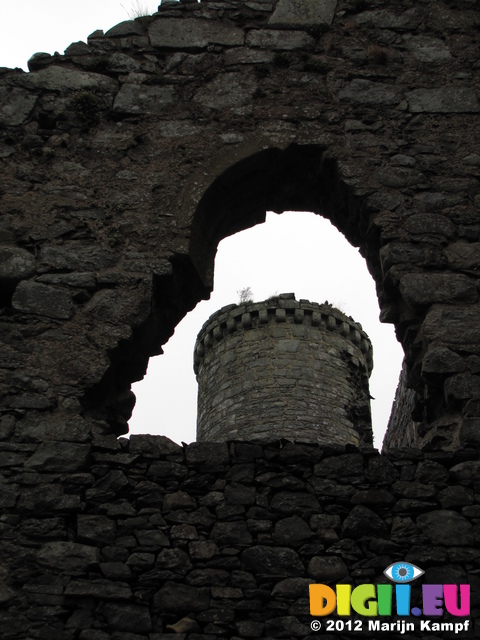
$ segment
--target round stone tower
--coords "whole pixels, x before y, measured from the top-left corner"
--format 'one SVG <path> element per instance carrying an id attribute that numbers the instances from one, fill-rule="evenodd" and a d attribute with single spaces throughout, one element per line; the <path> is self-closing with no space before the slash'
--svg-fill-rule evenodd
<path id="1" fill-rule="evenodd" d="M 254 440 L 266 441 L 281 438 L 303 442 L 326 444 L 372 444 L 372 434 L 368 380 L 373 366 L 371 342 L 361 326 L 327 303 L 321 304 L 295 299 L 294 294 L 283 294 L 261 302 L 227 306 L 212 315 L 201 329 L 195 345 L 194 368 L 198 383 L 197 439 L 201 441 Z"/>

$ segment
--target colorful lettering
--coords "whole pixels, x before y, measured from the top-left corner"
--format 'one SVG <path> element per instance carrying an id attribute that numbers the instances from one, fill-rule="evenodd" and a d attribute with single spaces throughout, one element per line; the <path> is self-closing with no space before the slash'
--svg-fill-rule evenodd
<path id="1" fill-rule="evenodd" d="M 377 602 L 375 599 L 376 593 L 374 584 L 364 584 L 356 587 L 353 591 L 351 597 L 351 604 L 356 613 L 365 616 L 376 616 L 378 612 Z"/>
<path id="2" fill-rule="evenodd" d="M 458 606 L 458 585 L 452 584 L 444 584 L 444 597 L 445 607 L 450 614 L 456 616 L 462 616 L 464 617 L 470 615 L 470 585 L 464 584 L 459 585 L 460 589 L 460 606 Z"/>
<path id="3" fill-rule="evenodd" d="M 422 584 L 423 610 L 416 606 L 411 609 L 411 584 L 395 583 L 395 612 L 392 611 L 393 595 L 393 584 L 363 584 L 356 586 L 352 591 L 352 586 L 348 584 L 337 584 L 336 589 L 324 584 L 309 584 L 310 600 L 310 614 L 316 616 L 327 616 L 336 610 L 337 615 L 343 617 L 350 616 L 352 612 L 366 617 L 387 616 L 395 615 L 400 616 L 419 616 L 438 617 L 444 615 L 444 609 L 453 616 L 464 617 L 470 615 L 470 586 L 466 584 L 457 585 L 453 584 Z"/>
<path id="4" fill-rule="evenodd" d="M 310 614 L 316 616 L 323 616 L 328 615 L 334 611 L 336 604 L 336 594 L 331 588 L 323 584 L 309 584 L 310 602 Z"/>
<path id="5" fill-rule="evenodd" d="M 382 616 L 386 616 L 391 615 L 392 611 L 392 585 L 388 584 L 381 584 L 377 586 L 378 615 Z"/>
<path id="6" fill-rule="evenodd" d="M 406 616 L 410 616 L 410 606 L 411 586 L 408 584 L 395 584 L 396 600 L 396 611 L 397 615 Z"/>
<path id="7" fill-rule="evenodd" d="M 340 616 L 349 616 L 351 613 L 351 595 L 352 589 L 351 585 L 345 584 L 336 584 L 337 608 L 337 614 Z"/>
<path id="8" fill-rule="evenodd" d="M 441 605 L 443 604 L 443 585 L 439 584 L 428 584 L 422 586 L 423 600 L 423 614 L 426 616 L 438 616 L 442 615 L 444 611 Z"/>

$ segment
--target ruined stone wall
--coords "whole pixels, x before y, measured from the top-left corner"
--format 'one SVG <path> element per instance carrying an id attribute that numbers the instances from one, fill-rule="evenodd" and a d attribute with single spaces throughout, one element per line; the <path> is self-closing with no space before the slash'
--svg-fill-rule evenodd
<path id="1" fill-rule="evenodd" d="M 413 447 L 415 448 L 421 439 L 421 433 L 419 433 L 419 425 L 414 423 L 412 417 L 415 404 L 415 394 L 413 390 L 408 388 L 407 381 L 407 374 L 405 364 L 403 364 L 393 403 L 390 417 L 383 445 L 386 450 L 400 446 Z"/>
<path id="2" fill-rule="evenodd" d="M 294 294 L 282 294 L 263 302 L 232 305 L 219 310 L 209 318 L 198 335 L 195 347 L 195 368 L 198 384 L 197 440 L 223 443 L 230 440 L 252 440 L 271 441 L 272 437 L 321 444 L 373 444 L 368 380 L 373 364 L 371 343 L 361 326 L 330 305 L 295 300 Z"/>
<path id="3" fill-rule="evenodd" d="M 164 3 L 156 15 L 124 23 L 69 47 L 64 55 L 34 55 L 29 72 L 0 69 L 0 391 L 0 554 L 0 629 L 11 640 L 158 640 L 185 615 L 185 639 L 305 637 L 305 581 L 377 580 L 388 563 L 408 558 L 430 571 L 430 581 L 468 581 L 478 598 L 478 456 L 480 411 L 479 238 L 479 11 L 475 0 L 327 1 L 272 0 L 203 2 Z M 406 386 L 414 396 L 412 419 L 419 448 L 382 456 L 372 451 L 327 452 L 315 447 L 290 455 L 292 445 L 196 444 L 184 450 L 158 439 L 116 440 L 126 430 L 133 403 L 130 384 L 144 375 L 149 357 L 159 352 L 182 316 L 211 291 L 214 254 L 221 238 L 262 221 L 266 210 L 309 210 L 329 218 L 365 258 L 377 288 L 382 320 L 393 323 L 405 351 Z"/>
<path id="4" fill-rule="evenodd" d="M 90 432 L 125 433 L 133 402 L 129 386 L 144 375 L 149 357 L 159 352 L 180 318 L 211 290 L 214 254 L 221 238 L 264 220 L 265 210 L 309 210 L 327 217 L 363 253 L 376 284 L 383 321 L 394 323 L 406 356 L 407 387 L 415 393 L 413 422 L 423 424 L 419 446 L 455 447 L 478 442 L 480 337 L 478 328 L 479 196 L 478 8 L 474 0 L 397 2 L 339 0 L 305 5 L 297 0 L 248 3 L 232 0 L 227 2 L 163 3 L 157 15 L 119 24 L 107 33 L 93 32 L 86 43 L 73 43 L 63 55 L 36 54 L 29 62 L 31 72 L 0 70 L 1 315 L 3 409 L 16 420 L 18 437 L 33 419 L 56 425 L 50 435 L 60 442 L 73 435 L 71 429 L 58 426 L 72 420 Z"/>
<path id="5" fill-rule="evenodd" d="M 187 640 L 311 637 L 308 592 L 309 583 L 338 584 L 389 583 L 383 572 L 393 561 L 410 561 L 426 572 L 413 585 L 412 606 L 416 605 L 420 583 L 469 583 L 472 590 L 470 623 L 476 628 L 465 634 L 434 633 L 435 638 L 480 637 L 480 583 L 478 573 L 478 546 L 480 542 L 480 461 L 474 452 L 429 454 L 418 450 L 396 450 L 383 457 L 375 449 L 333 448 L 287 443 L 196 443 L 182 447 L 161 436 L 133 436 L 129 440 L 112 436 L 96 441 L 88 459 L 75 443 L 59 446 L 26 444 L 21 449 L 1 451 L 0 623 L 4 640 L 166 640 L 171 637 Z M 358 633 L 336 633 L 333 637 L 323 631 L 321 637 L 356 638 Z M 427 637 L 418 631 L 407 636 L 394 633 L 380 637 Z"/>

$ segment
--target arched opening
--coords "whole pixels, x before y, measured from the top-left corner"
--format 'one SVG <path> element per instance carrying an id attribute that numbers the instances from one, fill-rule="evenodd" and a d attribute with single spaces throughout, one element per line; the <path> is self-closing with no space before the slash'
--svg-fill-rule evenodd
<path id="1" fill-rule="evenodd" d="M 138 400 L 130 424 L 131 433 L 163 434 L 175 441 L 189 443 L 195 440 L 197 386 L 192 365 L 195 338 L 203 323 L 214 311 L 228 304 L 238 302 L 237 292 L 243 287 L 251 287 L 255 299 L 262 300 L 276 293 L 287 291 L 295 292 L 297 299 L 303 298 L 323 302 L 327 300 L 362 324 L 374 344 L 374 368 L 370 382 L 371 402 L 375 446 L 380 449 L 387 424 L 400 370 L 403 352 L 395 337 L 393 327 L 379 322 L 379 312 L 374 283 L 361 256 L 326 218 L 304 212 L 287 212 L 277 216 L 271 212 L 266 215 L 266 222 L 224 239 L 219 245 L 215 263 L 215 286 L 210 300 L 202 302 L 178 324 L 175 333 L 164 348 L 164 356 L 151 359 L 146 379 L 132 388 Z"/>
<path id="2" fill-rule="evenodd" d="M 214 259 L 221 240 L 264 221 L 267 210 L 279 213 L 309 211 L 329 220 L 345 237 L 350 245 L 357 248 L 374 282 L 378 303 L 384 315 L 388 301 L 385 296 L 379 254 L 380 245 L 377 227 L 370 225 L 370 212 L 365 205 L 365 199 L 354 193 L 353 186 L 340 176 L 337 164 L 319 145 L 291 145 L 285 149 L 267 148 L 252 154 L 251 147 L 235 162 L 228 158 L 214 161 L 211 167 L 205 167 L 186 184 L 180 201 L 179 227 L 188 233 L 188 244 L 171 258 L 171 268 L 164 273 L 153 275 L 151 312 L 142 324 L 133 328 L 132 338 L 122 342 L 111 354 L 112 365 L 102 381 L 85 396 L 85 407 L 91 415 L 105 417 L 118 436 L 128 431 L 127 421 L 133 409 L 134 399 L 129 386 L 143 377 L 150 357 L 159 354 L 180 321 L 202 299 L 207 299 L 213 288 Z M 323 302 L 329 295 L 319 291 L 305 296 Z M 267 297 L 279 289 L 285 291 L 287 283 L 280 283 L 266 293 Z M 175 394 L 181 403 L 183 380 Z M 355 320 L 362 322 L 362 316 L 355 313 Z M 341 264 L 331 267 L 342 272 Z M 245 260 L 251 253 L 249 247 L 245 252 Z M 321 251 L 320 242 L 313 252 Z M 162 388 L 154 392 L 161 397 Z M 347 278 L 353 273 L 347 268 Z M 244 280 L 240 286 L 250 286 Z M 356 193 L 362 193 L 357 184 Z M 375 316 L 379 312 L 375 303 Z M 236 302 L 230 298 L 227 303 Z"/>
<path id="3" fill-rule="evenodd" d="M 291 144 L 286 149 L 268 148 L 248 156 L 225 169 L 206 190 L 198 204 L 191 225 L 189 257 L 206 286 L 212 287 L 214 259 L 219 242 L 226 237 L 264 221 L 266 212 L 309 211 L 327 218 L 347 239 L 351 245 L 359 248 L 377 285 L 381 284 L 377 239 L 369 227 L 368 216 L 361 199 L 354 197 L 352 189 L 340 178 L 336 162 L 318 145 L 303 145 Z"/>

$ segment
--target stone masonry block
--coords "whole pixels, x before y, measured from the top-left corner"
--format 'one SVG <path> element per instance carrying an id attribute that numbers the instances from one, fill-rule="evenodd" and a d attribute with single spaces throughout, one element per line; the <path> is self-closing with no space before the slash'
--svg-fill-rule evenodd
<path id="1" fill-rule="evenodd" d="M 210 44 L 220 44 L 234 46 L 243 45 L 244 35 L 243 29 L 225 24 L 192 19 L 181 20 L 164 18 L 151 23 L 149 30 L 149 36 L 152 46 L 171 48 L 189 48 L 200 49 L 205 48 Z"/>
<path id="2" fill-rule="evenodd" d="M 35 104 L 37 97 L 21 89 L 4 86 L 0 86 L 0 125 L 5 126 L 14 126 L 22 124 L 27 118 Z"/>
<path id="3" fill-rule="evenodd" d="M 8 246 L 0 246 L 0 282 L 16 282 L 31 277 L 35 272 L 35 259 L 33 255 L 24 249 Z"/>
<path id="4" fill-rule="evenodd" d="M 407 274 L 401 279 L 400 286 L 400 291 L 407 302 L 413 305 L 426 305 L 438 302 L 476 302 L 478 298 L 478 292 L 474 282 L 466 276 L 454 274 L 418 273 L 420 274 Z"/>
<path id="5" fill-rule="evenodd" d="M 328 28 L 332 23 L 335 13 L 337 5 L 337 0 L 280 0 L 277 5 L 273 14 L 269 20 L 269 25 L 274 26 L 291 27 L 295 28 L 304 27 L 319 27 Z"/>
<path id="6" fill-rule="evenodd" d="M 248 33 L 246 39 L 247 44 L 252 47 L 257 47 L 265 49 L 282 50 L 307 49 L 312 49 L 315 44 L 314 39 L 306 33 L 295 31 L 290 32 L 281 30 L 255 30 Z"/>
<path id="7" fill-rule="evenodd" d="M 67 472 L 76 472 L 84 469 L 89 457 L 91 448 L 90 445 L 65 442 L 48 442 L 40 445 L 36 452 L 26 461 L 25 465 L 30 468 L 40 470 L 44 472 L 64 473 Z"/>
<path id="8" fill-rule="evenodd" d="M 113 79 L 98 73 L 94 73 L 72 69 L 68 69 L 60 66 L 50 66 L 50 67 L 34 72 L 25 75 L 21 82 L 27 87 L 34 89 L 44 89 L 54 91 L 79 91 L 86 90 L 107 91 L 114 92 L 118 87 L 117 81 Z"/>
<path id="9" fill-rule="evenodd" d="M 56 319 L 69 319 L 74 313 L 72 298 L 66 291 L 46 285 L 28 281 L 23 281 L 18 286 L 13 297 L 12 305 L 15 310 L 27 313 L 36 314 Z"/>
<path id="10" fill-rule="evenodd" d="M 417 89 L 411 92 L 407 93 L 406 98 L 408 102 L 410 111 L 416 113 L 422 112 L 433 113 L 466 113 L 471 112 L 476 113 L 480 111 L 479 103 L 475 92 L 473 89 L 461 87 L 442 87 L 433 89 Z"/>
<path id="11" fill-rule="evenodd" d="M 163 87 L 147 86 L 132 83 L 128 84 L 124 84 L 114 100 L 114 110 L 119 113 L 140 114 L 161 114 L 166 112 L 175 100 L 175 91 L 173 87 Z"/>

